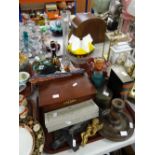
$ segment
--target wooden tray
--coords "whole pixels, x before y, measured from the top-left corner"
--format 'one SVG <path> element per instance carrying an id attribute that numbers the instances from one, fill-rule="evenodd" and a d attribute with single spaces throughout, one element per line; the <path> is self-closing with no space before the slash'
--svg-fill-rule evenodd
<path id="1" fill-rule="evenodd" d="M 67 143 L 66 143 L 58 149 L 56 150 L 52 149 L 50 146 L 52 142 L 54 137 L 53 138 L 53 133 L 48 133 L 45 127 L 45 125 L 42 125 L 44 129 L 45 135 L 45 139 L 44 152 L 52 154 L 56 153 L 70 149 L 71 149 Z M 132 109 L 127 103 L 126 105 L 125 112 L 131 116 L 133 120 L 134 124 L 135 122 L 135 113 Z M 102 139 L 103 139 L 105 138 L 98 134 L 97 132 L 96 136 L 89 138 L 88 144 L 89 143 Z M 77 144 L 80 144 L 81 142 L 81 138 L 80 133 L 77 137 L 76 135 Z"/>

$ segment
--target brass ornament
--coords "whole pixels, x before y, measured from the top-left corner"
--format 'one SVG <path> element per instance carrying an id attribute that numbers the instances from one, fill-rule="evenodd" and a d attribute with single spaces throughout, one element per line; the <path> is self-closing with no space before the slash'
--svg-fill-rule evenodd
<path id="1" fill-rule="evenodd" d="M 81 144 L 83 147 L 86 143 L 87 144 L 89 136 L 90 137 L 96 136 L 95 135 L 99 130 L 103 129 L 103 123 L 100 123 L 98 118 L 96 118 L 92 120 L 92 124 L 89 124 L 85 132 L 82 132 L 81 135 L 82 140 Z"/>

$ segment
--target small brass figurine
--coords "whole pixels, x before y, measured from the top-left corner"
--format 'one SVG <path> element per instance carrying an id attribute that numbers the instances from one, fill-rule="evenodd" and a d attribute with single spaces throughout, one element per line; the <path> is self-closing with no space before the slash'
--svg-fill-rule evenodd
<path id="1" fill-rule="evenodd" d="M 85 132 L 82 132 L 81 135 L 82 140 L 81 144 L 83 147 L 86 143 L 87 144 L 89 136 L 90 137 L 96 136 L 95 135 L 96 133 L 103 128 L 103 123 L 100 123 L 98 118 L 96 118 L 92 120 L 92 124 L 90 126 L 89 124 Z"/>

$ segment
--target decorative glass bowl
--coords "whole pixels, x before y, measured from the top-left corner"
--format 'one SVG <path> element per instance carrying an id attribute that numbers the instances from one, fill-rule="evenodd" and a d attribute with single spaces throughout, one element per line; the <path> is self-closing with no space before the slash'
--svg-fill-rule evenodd
<path id="1" fill-rule="evenodd" d="M 86 51 L 81 48 L 80 48 L 77 50 L 72 50 L 72 46 L 70 43 L 67 48 L 69 57 L 71 61 L 75 64 L 83 64 L 87 62 L 87 61 L 91 56 L 91 55 L 93 52 L 95 48 L 93 44 L 89 44 L 89 52 Z"/>

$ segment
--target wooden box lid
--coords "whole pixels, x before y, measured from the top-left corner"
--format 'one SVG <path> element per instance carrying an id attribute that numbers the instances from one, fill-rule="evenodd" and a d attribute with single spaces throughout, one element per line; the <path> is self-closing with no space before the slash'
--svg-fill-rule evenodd
<path id="1" fill-rule="evenodd" d="M 42 108 L 43 112 L 48 112 L 52 110 L 60 108 L 89 99 L 95 97 L 96 91 L 95 87 L 94 87 L 90 81 L 87 76 L 83 75 L 78 75 L 74 76 L 60 79 L 53 80 L 49 82 L 41 83 L 39 86 L 39 107 Z"/>

